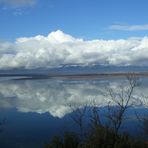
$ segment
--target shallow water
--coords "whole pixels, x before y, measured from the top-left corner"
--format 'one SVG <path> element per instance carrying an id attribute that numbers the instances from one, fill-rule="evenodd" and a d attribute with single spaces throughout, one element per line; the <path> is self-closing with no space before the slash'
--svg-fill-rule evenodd
<path id="1" fill-rule="evenodd" d="M 128 83 L 127 79 L 112 78 L 105 78 L 93 80 L 72 80 L 52 79 L 48 79 L 22 80 L 14 80 L 11 76 L 6 78 L 1 78 L 0 83 L 0 119 L 5 122 L 0 126 L 0 147 L 11 148 L 19 148 L 17 147 L 26 148 L 31 148 L 33 147 L 38 148 L 43 147 L 45 143 L 50 141 L 51 137 L 55 135 L 61 134 L 75 126 L 73 122 L 71 125 L 71 121 L 69 118 L 70 114 L 77 108 L 85 106 L 92 107 L 94 104 L 99 107 L 103 109 L 107 106 L 110 99 L 108 95 L 108 88 L 111 88 L 115 93 L 119 92 L 122 85 L 125 89 L 128 88 Z M 148 77 L 144 77 L 137 81 L 141 82 L 135 89 L 132 96 L 134 106 L 132 107 L 141 112 L 147 112 L 147 108 L 141 103 L 144 99 L 145 104 L 148 102 L 146 98 L 148 95 Z M 136 119 L 131 119 L 127 124 L 125 128 L 129 129 L 128 127 L 127 126 L 131 126 L 130 122 Z M 133 116 L 133 112 L 129 110 L 128 116 Z M 130 129 L 132 132 L 135 129 Z M 114 106 L 114 103 L 111 104 Z"/>

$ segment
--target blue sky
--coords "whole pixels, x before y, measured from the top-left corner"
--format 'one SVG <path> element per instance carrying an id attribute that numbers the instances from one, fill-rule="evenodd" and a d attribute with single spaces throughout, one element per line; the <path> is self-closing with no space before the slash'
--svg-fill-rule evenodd
<path id="1" fill-rule="evenodd" d="M 133 66 L 148 66 L 148 8 L 147 10 L 148 0 L 0 0 L 0 69 L 4 69 L 23 68 L 27 69 L 60 67 L 63 65 L 78 65 L 82 66 L 101 65 L 126 66 L 132 65 Z"/>
<path id="2" fill-rule="evenodd" d="M 29 0 L 21 4 L 17 4 L 19 0 L 0 0 L 0 40 L 14 40 L 19 37 L 27 37 L 34 36 L 39 34 L 46 35 L 50 32 L 55 31 L 59 29 L 66 33 L 73 35 L 71 36 L 87 39 L 115 39 L 133 37 L 140 37 L 148 35 L 148 26 L 143 26 L 148 24 L 148 10 L 147 8 L 148 4 L 147 0 Z M 126 27 L 137 26 L 137 25 L 141 26 L 145 29 L 140 29 L 126 30 L 122 28 Z M 122 27 L 116 27 L 112 25 L 119 25 Z M 31 1 L 34 3 L 29 3 Z"/>

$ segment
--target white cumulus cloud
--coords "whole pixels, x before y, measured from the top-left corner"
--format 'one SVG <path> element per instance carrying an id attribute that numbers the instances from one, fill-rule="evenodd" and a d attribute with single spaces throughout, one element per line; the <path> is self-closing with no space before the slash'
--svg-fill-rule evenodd
<path id="1" fill-rule="evenodd" d="M 62 65 L 72 65 L 70 64 L 86 66 L 94 64 L 103 65 L 113 65 L 115 66 L 120 65 L 124 66 L 129 65 L 141 65 L 148 66 L 148 37 L 138 38 L 134 38 L 114 40 L 88 40 L 86 41 L 82 39 L 72 37 L 71 35 L 66 34 L 59 30 L 49 33 L 49 35 L 47 36 L 38 35 L 33 37 L 27 37 L 17 38 L 15 42 L 12 43 L 8 42 L 0 42 L 0 69 L 4 69 L 23 68 L 27 69 L 44 68 L 58 67 Z"/>

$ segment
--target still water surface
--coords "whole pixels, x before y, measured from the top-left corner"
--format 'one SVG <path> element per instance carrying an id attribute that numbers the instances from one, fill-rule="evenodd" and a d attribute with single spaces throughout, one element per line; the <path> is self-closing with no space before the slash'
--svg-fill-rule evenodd
<path id="1" fill-rule="evenodd" d="M 6 78 L 0 78 L 0 119 L 2 123 L 0 126 L 0 147 L 7 148 L 39 148 L 44 147 L 45 143 L 50 141 L 51 137 L 55 135 L 61 134 L 70 129 L 74 127 L 74 123 L 72 123 L 69 117 L 73 110 L 70 106 L 79 107 L 87 106 L 92 107 L 93 105 L 94 100 L 96 105 L 101 108 L 105 108 L 110 100 L 110 99 L 107 93 L 108 88 L 110 88 L 116 92 L 120 91 L 121 86 L 128 87 L 127 79 L 122 78 L 107 78 L 92 80 L 73 80 L 51 79 L 42 79 L 30 80 L 24 79 L 14 80 L 11 76 Z M 142 112 L 148 112 L 147 108 L 140 101 L 147 101 L 146 97 L 148 96 L 148 77 L 144 77 L 139 79 L 140 83 L 135 89 L 132 96 L 134 100 L 134 108 Z M 131 115 L 134 113 L 129 113 L 129 117 Z"/>

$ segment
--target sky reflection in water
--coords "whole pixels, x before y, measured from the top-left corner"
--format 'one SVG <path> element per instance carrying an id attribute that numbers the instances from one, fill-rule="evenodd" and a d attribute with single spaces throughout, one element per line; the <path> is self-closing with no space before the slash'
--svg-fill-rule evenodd
<path id="1" fill-rule="evenodd" d="M 41 147 L 41 145 L 44 145 L 44 142 L 49 140 L 49 138 L 53 135 L 64 132 L 64 130 L 68 129 L 70 124 L 68 118 L 69 113 L 72 113 L 73 109 L 69 106 L 82 107 L 86 105 L 91 107 L 94 104 L 92 103 L 95 99 L 95 104 L 100 107 L 104 107 L 107 106 L 108 102 L 111 101 L 107 93 L 107 88 L 112 88 L 115 92 L 119 92 L 121 84 L 127 87 L 127 80 L 111 79 L 105 79 L 89 81 L 73 81 L 51 80 L 47 79 L 43 80 L 15 80 L 5 79 L 5 81 L 1 80 L 0 85 L 0 105 L 1 119 L 6 119 L 7 123 L 1 127 L 2 131 L 0 134 L 1 140 L 0 145 L 5 145 L 6 148 L 10 146 L 13 147 L 20 147 L 18 146 L 27 147 Z M 148 96 L 148 78 L 143 78 L 140 85 L 136 88 L 133 94 L 134 102 L 136 108 L 144 108 L 139 100 L 143 100 L 142 96 Z"/>

